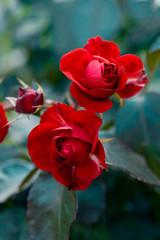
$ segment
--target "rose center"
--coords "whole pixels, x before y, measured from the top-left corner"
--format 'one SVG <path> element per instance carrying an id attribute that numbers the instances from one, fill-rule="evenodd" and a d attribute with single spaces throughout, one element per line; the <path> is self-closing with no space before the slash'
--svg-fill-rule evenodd
<path id="1" fill-rule="evenodd" d="M 101 62 L 101 71 L 102 77 L 106 79 L 107 77 L 108 79 L 108 76 L 112 75 L 112 76 L 117 74 L 117 69 L 115 64 L 109 63 L 108 64 L 103 62 L 102 64 Z"/>
<path id="2" fill-rule="evenodd" d="M 69 141 L 69 139 L 62 139 L 59 143 L 57 147 L 57 149 L 58 155 L 60 160 L 64 161 L 69 157 L 72 152 L 72 147 Z"/>

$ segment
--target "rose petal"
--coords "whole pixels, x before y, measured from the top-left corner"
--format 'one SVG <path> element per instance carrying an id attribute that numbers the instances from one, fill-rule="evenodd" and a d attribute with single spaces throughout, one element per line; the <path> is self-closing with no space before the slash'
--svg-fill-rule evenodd
<path id="1" fill-rule="evenodd" d="M 133 96 L 140 92 L 148 81 L 148 80 L 145 75 L 145 71 L 143 69 L 143 63 L 140 58 L 136 56 L 131 54 L 127 54 L 119 58 L 119 61 L 118 61 L 120 65 L 125 67 L 125 72 L 127 73 L 128 77 L 125 87 L 122 90 L 118 91 L 117 92 L 121 98 L 128 98 Z"/>
<path id="2" fill-rule="evenodd" d="M 84 190 L 90 185 L 91 181 L 84 181 L 77 179 L 76 174 L 76 169 L 77 168 L 68 166 L 60 165 L 59 164 L 59 168 L 57 168 L 53 169 L 52 174 L 55 179 L 59 182 L 65 186 L 70 190 L 70 189 L 75 190 Z"/>
<path id="3" fill-rule="evenodd" d="M 81 140 L 92 144 L 93 142 L 93 140 L 90 134 L 88 134 L 88 132 L 81 128 L 74 126 L 72 126 L 72 137 L 76 138 Z"/>
<path id="4" fill-rule="evenodd" d="M 72 128 L 69 126 L 62 126 L 64 127 L 59 127 L 52 130 L 53 137 L 57 136 L 68 137 L 72 137 Z"/>
<path id="5" fill-rule="evenodd" d="M 63 162 L 61 160 L 58 155 L 57 150 L 57 141 L 58 141 L 63 138 L 64 140 L 64 137 L 60 136 L 56 136 L 55 138 L 54 136 L 50 149 L 50 160 L 52 163 L 53 169 L 59 168 L 60 164 L 61 166 Z"/>
<path id="6" fill-rule="evenodd" d="M 56 127 L 65 126 L 70 123 L 70 117 L 69 117 L 71 113 L 75 111 L 73 108 L 65 104 L 58 103 L 56 104 L 45 111 L 41 118 L 41 119 L 40 123 L 49 122 L 53 123 L 55 125 L 55 129 Z"/>
<path id="7" fill-rule="evenodd" d="M 105 99 L 112 95 L 117 90 L 115 89 L 106 89 L 99 88 L 95 89 L 92 89 L 88 91 L 89 95 L 96 98 Z"/>
<path id="8" fill-rule="evenodd" d="M 58 135 L 55 139 L 54 137 L 51 147 L 50 157 L 52 164 L 53 162 L 54 167 L 61 162 L 62 163 L 65 165 L 72 166 L 76 166 L 83 162 L 84 162 L 88 159 L 89 153 L 91 150 L 91 144 L 87 143 L 77 139 L 72 138 L 68 138 L 68 142 L 72 149 L 72 153 L 63 161 L 60 160 L 57 154 L 57 140 L 59 140 L 59 136 Z"/>
<path id="9" fill-rule="evenodd" d="M 139 71 L 143 69 L 143 63 L 140 58 L 134 55 L 130 54 L 126 54 L 126 55 L 121 56 L 118 61 L 118 63 L 120 66 L 124 66 L 125 68 L 125 72 L 127 73 L 128 77 L 128 78 L 132 78 L 133 76 L 135 79 L 137 72 L 139 76 Z"/>
<path id="10" fill-rule="evenodd" d="M 101 167 L 105 169 L 106 169 L 105 157 L 105 153 L 102 143 L 98 140 L 97 144 L 95 149 L 92 148 L 92 153 L 96 155 L 99 161 Z"/>
<path id="11" fill-rule="evenodd" d="M 54 129 L 54 124 L 48 123 L 42 123 L 33 129 L 30 133 L 28 137 L 28 146 L 27 144 L 29 154 L 36 166 L 42 170 L 47 171 L 51 171 L 53 167 L 51 162 L 50 161 L 50 153 L 53 136 L 52 130 Z"/>
<path id="12" fill-rule="evenodd" d="M 86 77 L 87 89 L 91 89 L 89 90 L 100 88 L 107 88 L 111 89 L 116 87 L 117 83 L 118 76 L 110 76 L 114 79 L 109 83 L 108 84 L 107 80 L 103 79 L 101 75 L 101 65 L 98 60 L 92 60 L 88 65 L 86 69 Z M 110 77 L 109 74 L 108 77 Z"/>
<path id="13" fill-rule="evenodd" d="M 85 70 L 87 66 L 91 60 L 91 55 L 84 49 L 78 48 L 80 49 L 76 49 L 62 56 L 60 63 L 60 69 L 70 80 L 75 81 L 79 83 L 83 86 L 85 86 L 85 80 L 84 82 L 85 76 Z"/>
<path id="14" fill-rule="evenodd" d="M 71 117 L 74 125 L 75 125 L 81 128 L 92 137 L 92 144 L 93 142 L 93 138 L 94 140 L 97 135 L 97 133 L 102 123 L 102 119 L 100 118 L 96 115 L 92 113 L 82 110 L 81 111 L 75 112 L 72 113 Z M 87 118 L 87 122 L 86 120 Z M 91 123 L 93 124 L 90 124 Z"/>
<path id="15" fill-rule="evenodd" d="M 97 55 L 102 57 L 108 60 L 111 58 L 118 59 L 120 55 L 120 52 L 118 46 L 114 43 L 110 41 L 102 40 L 98 35 L 96 38 L 92 38 L 88 40 L 88 44 L 87 44 L 83 47 L 92 55 Z"/>
<path id="16" fill-rule="evenodd" d="M 90 89 L 100 87 L 104 87 L 106 86 L 105 81 L 102 80 L 101 73 L 101 66 L 98 60 L 94 60 L 92 61 L 88 64 L 88 65 L 86 69 L 86 80 L 87 88 Z"/>
<path id="17" fill-rule="evenodd" d="M 36 111 L 36 108 L 33 108 L 34 104 L 33 105 L 33 100 L 35 96 L 34 94 L 30 95 L 32 94 L 26 93 L 25 96 L 23 96 L 17 99 L 16 106 L 16 111 L 20 113 L 32 113 Z"/>
<path id="18" fill-rule="evenodd" d="M 52 174 L 55 179 L 59 182 L 65 186 L 70 189 L 74 186 L 76 185 L 76 180 L 75 175 L 73 169 L 73 167 L 71 166 L 61 165 L 63 164 L 58 163 L 57 166 L 54 167 L 52 171 Z"/>
<path id="19" fill-rule="evenodd" d="M 92 145 L 93 141 L 93 140 L 90 134 L 82 128 L 82 125 L 81 127 L 75 126 L 74 127 L 74 123 L 73 126 L 64 127 L 60 127 L 53 130 L 52 129 L 53 136 L 58 136 L 65 137 L 76 138 L 81 140 L 85 142 L 91 143 Z"/>
<path id="20" fill-rule="evenodd" d="M 82 106 L 88 110 L 92 112 L 98 113 L 99 112 L 104 112 L 108 110 L 112 107 L 112 102 L 108 99 L 101 99 L 92 97 L 85 93 L 81 90 L 73 83 L 72 82 L 70 89 L 70 90 L 72 97 L 76 99 L 80 106 Z"/>
<path id="21" fill-rule="evenodd" d="M 119 89 L 123 89 L 125 87 L 128 77 L 126 73 L 125 71 L 124 73 L 124 67 L 120 66 L 119 69 L 119 79 L 118 84 L 116 88 Z"/>
<path id="22" fill-rule="evenodd" d="M 8 122 L 4 109 L 0 104 L 0 143 L 3 141 L 8 132 L 9 125 L 6 125 Z"/>
<path id="23" fill-rule="evenodd" d="M 97 158 L 95 155 L 91 155 L 90 153 L 90 156 L 87 161 L 83 164 L 79 165 L 77 168 L 77 178 L 81 179 L 79 180 L 87 181 L 92 180 L 100 175 L 102 171 L 101 170 L 98 159 Z"/>
<path id="24" fill-rule="evenodd" d="M 70 189 L 77 191 L 77 190 L 81 190 L 82 191 L 89 187 L 89 186 L 91 183 L 91 181 L 85 181 L 78 179 L 77 178 L 76 184 L 69 188 Z"/>
<path id="25" fill-rule="evenodd" d="M 134 84 L 130 83 L 128 83 L 123 90 L 117 91 L 118 95 L 122 98 L 129 98 L 135 95 L 140 92 L 143 88 L 143 86 L 138 86 Z"/>
<path id="26" fill-rule="evenodd" d="M 146 72 L 142 71 L 137 79 L 133 79 L 132 81 L 132 79 L 128 80 L 125 86 L 122 90 L 118 91 L 117 92 L 121 98 L 128 98 L 133 96 L 140 92 L 148 81 L 148 78 L 145 77 L 145 73 Z"/>
<path id="27" fill-rule="evenodd" d="M 78 164 L 81 162 L 85 162 L 89 155 L 89 153 L 91 150 L 91 144 L 87 143 L 86 142 L 75 139 L 70 139 L 70 143 L 72 147 L 73 151 L 71 156 L 70 157 L 72 162 L 74 162 Z"/>
<path id="28" fill-rule="evenodd" d="M 19 89 L 18 96 L 16 103 L 16 111 L 19 113 L 33 113 L 37 110 L 37 106 L 39 106 L 43 104 L 43 94 L 38 91 L 37 91 L 32 88 L 28 87 L 24 88 L 20 87 Z"/>

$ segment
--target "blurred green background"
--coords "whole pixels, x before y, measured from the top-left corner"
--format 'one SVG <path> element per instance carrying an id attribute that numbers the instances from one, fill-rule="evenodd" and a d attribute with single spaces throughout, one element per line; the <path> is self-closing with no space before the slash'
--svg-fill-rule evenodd
<path id="1" fill-rule="evenodd" d="M 160 0 L 0 0 L 0 76 L 6 79 L 0 86 L 0 100 L 3 101 L 6 96 L 17 96 L 18 88 L 17 76 L 30 85 L 35 80 L 43 86 L 46 98 L 62 101 L 65 91 L 69 90 L 70 83 L 59 70 L 59 62 L 62 55 L 71 50 L 83 46 L 89 38 L 99 35 L 104 39 L 113 41 L 118 44 L 122 54 L 131 53 L 135 54 L 142 59 L 150 79 L 149 91 L 155 91 L 160 93 L 160 69 L 159 65 L 160 55 Z M 71 228 L 70 240 L 140 240 L 160 240 L 160 189 L 150 186 L 132 179 L 121 172 L 116 170 L 110 170 L 108 174 L 102 176 L 94 186 L 79 194 L 80 199 L 85 199 L 85 195 L 90 197 L 84 202 L 79 200 L 79 208 L 78 219 L 73 224 Z M 15 195 L 21 182 L 33 167 L 28 158 L 26 146 L 28 133 L 40 120 L 32 116 L 30 121 L 26 118 L 13 124 L 8 137 L 0 147 L 0 198 L 1 202 L 0 209 L 0 240 L 30 240 L 26 228 L 26 220 L 25 213 L 28 188 Z M 90 208 L 90 202 L 94 197 L 95 203 Z M 89 216 L 83 215 L 89 209 Z M 112 115 L 111 110 L 108 116 Z M 8 116 L 12 119 L 12 114 Z"/>

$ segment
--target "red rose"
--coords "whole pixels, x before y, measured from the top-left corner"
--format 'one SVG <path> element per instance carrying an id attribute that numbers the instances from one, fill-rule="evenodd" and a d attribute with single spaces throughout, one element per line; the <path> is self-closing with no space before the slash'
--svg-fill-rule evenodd
<path id="1" fill-rule="evenodd" d="M 8 122 L 7 118 L 5 114 L 5 112 L 2 106 L 0 104 L 0 143 L 3 141 L 8 132 L 9 125 L 6 125 Z"/>
<path id="2" fill-rule="evenodd" d="M 33 89 L 34 88 L 28 87 L 24 88 L 20 87 L 19 89 L 18 96 L 16 104 L 16 111 L 19 113 L 25 113 L 27 114 L 36 112 L 36 111 L 38 108 L 39 105 L 40 107 L 43 103 L 43 93 L 40 93 L 40 92 Z"/>
<path id="3" fill-rule="evenodd" d="M 92 113 L 85 111 L 80 111 L 76 112 L 74 109 L 67 105 L 58 103 L 51 107 L 44 113 L 38 126 L 31 131 L 28 138 L 28 151 L 33 161 L 37 167 L 45 171 L 50 171 L 56 180 L 61 183 L 69 189 L 78 190 L 83 190 L 88 187 L 93 179 L 99 176 L 106 167 L 105 160 L 105 155 L 103 147 L 101 143 L 98 139 L 98 131 L 102 121 L 99 117 Z"/>
<path id="4" fill-rule="evenodd" d="M 133 96 L 143 89 L 144 85 L 148 82 L 145 72 L 143 68 L 143 64 L 140 58 L 134 55 L 130 54 L 124 55 L 120 57 L 120 52 L 117 45 L 115 43 L 103 40 L 99 37 L 89 39 L 88 44 L 84 46 L 84 49 L 77 49 L 70 52 L 66 54 L 61 58 L 60 65 L 61 70 L 69 79 L 73 81 L 70 89 L 72 97 L 76 99 L 80 105 L 90 111 L 95 112 L 104 112 L 108 110 L 112 107 L 112 102 L 107 98 L 116 92 L 117 92 L 121 98 L 128 98 Z"/>

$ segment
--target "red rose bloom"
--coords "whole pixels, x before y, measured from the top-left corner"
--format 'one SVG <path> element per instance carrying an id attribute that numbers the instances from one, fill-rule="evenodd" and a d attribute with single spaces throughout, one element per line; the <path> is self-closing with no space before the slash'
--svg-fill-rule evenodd
<path id="1" fill-rule="evenodd" d="M 0 143 L 3 141 L 8 132 L 9 125 L 6 125 L 8 122 L 7 118 L 5 114 L 5 112 L 2 106 L 0 104 Z"/>
<path id="2" fill-rule="evenodd" d="M 74 109 L 67 105 L 58 103 L 51 107 L 44 113 L 38 126 L 31 131 L 28 138 L 28 151 L 33 161 L 37 167 L 45 171 L 50 171 L 56 180 L 61 183 L 69 189 L 78 190 L 83 190 L 88 187 L 93 179 L 99 176 L 106 167 L 105 160 L 105 155 L 103 147 L 101 143 L 98 139 L 98 131 L 102 121 L 99 117 L 92 113 L 85 111 L 80 111 L 76 112 Z"/>
<path id="3" fill-rule="evenodd" d="M 88 44 L 84 46 L 84 49 L 77 49 L 70 52 L 66 54 L 61 58 L 60 65 L 60 69 L 69 79 L 73 81 L 70 89 L 72 97 L 76 99 L 80 105 L 90 111 L 95 112 L 104 112 L 108 110 L 112 107 L 112 102 L 107 98 L 116 92 L 117 92 L 121 98 L 128 98 L 133 96 L 143 89 L 144 85 L 148 82 L 145 72 L 143 68 L 143 64 L 140 58 L 134 55 L 130 54 L 124 55 L 120 57 L 120 52 L 117 45 L 115 43 L 103 40 L 99 37 L 89 39 Z"/>
<path id="4" fill-rule="evenodd" d="M 24 88 L 20 87 L 19 90 L 17 99 L 16 104 L 16 111 L 19 113 L 25 113 L 27 114 L 36 112 L 36 111 L 38 108 L 39 105 L 40 107 L 43 103 L 43 93 L 40 93 L 40 92 L 33 89 L 34 88 L 28 87 Z"/>

